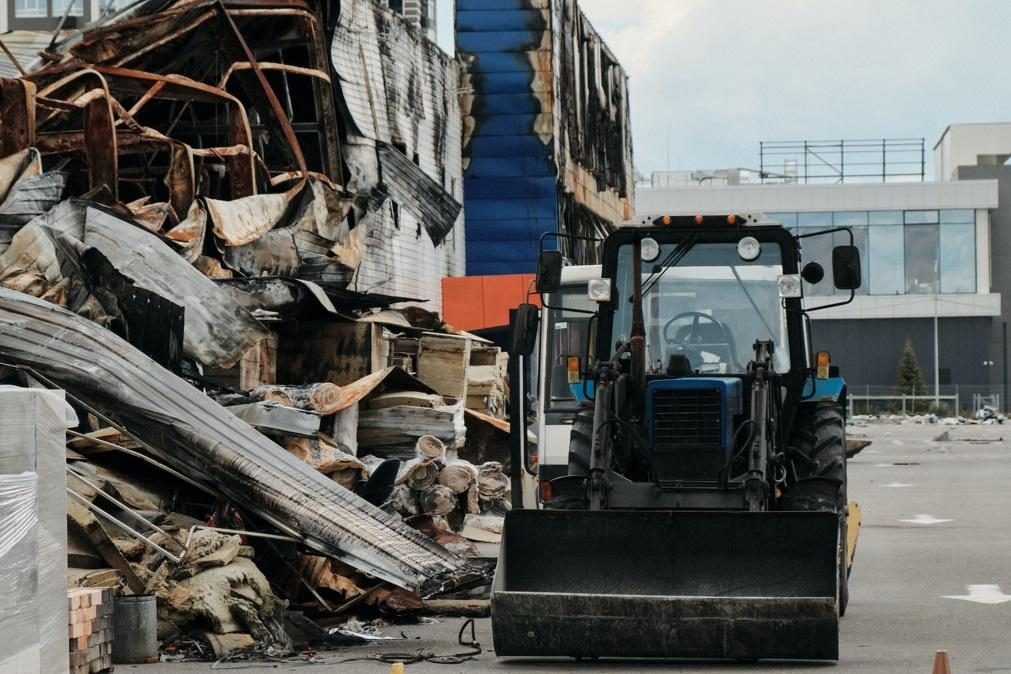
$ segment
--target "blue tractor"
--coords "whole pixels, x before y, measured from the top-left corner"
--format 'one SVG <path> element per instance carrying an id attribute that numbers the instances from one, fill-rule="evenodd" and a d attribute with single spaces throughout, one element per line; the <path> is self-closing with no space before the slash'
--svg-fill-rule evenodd
<path id="1" fill-rule="evenodd" d="M 826 354 L 812 352 L 808 312 L 850 302 L 861 282 L 859 253 L 845 227 L 816 233 L 849 238 L 849 244 L 832 248 L 831 283 L 838 301 L 804 308 L 804 286 L 830 281 L 818 260 L 802 264 L 801 249 L 808 235 L 799 236 L 759 216 L 652 217 L 618 229 L 602 243 L 602 277 L 588 282 L 587 293 L 597 303 L 585 351 L 566 357 L 570 384 L 585 404 L 573 418 L 567 474 L 541 484 L 542 509 L 516 510 L 507 516 L 491 604 L 495 651 L 501 656 L 631 657 L 838 660 L 838 623 L 847 603 L 847 515 L 845 441 L 846 386 Z M 563 257 L 556 251 L 543 251 L 538 263 L 538 291 L 556 291 Z M 523 315 L 534 308 L 519 307 L 513 344 L 521 344 L 533 321 Z"/>

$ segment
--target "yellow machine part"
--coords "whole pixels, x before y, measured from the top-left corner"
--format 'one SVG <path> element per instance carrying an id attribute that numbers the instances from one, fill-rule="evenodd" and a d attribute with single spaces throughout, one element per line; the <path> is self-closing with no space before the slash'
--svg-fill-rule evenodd
<path id="1" fill-rule="evenodd" d="M 861 524 L 861 508 L 857 502 L 849 501 L 848 506 L 847 543 L 847 570 L 851 572 L 852 568 Z"/>

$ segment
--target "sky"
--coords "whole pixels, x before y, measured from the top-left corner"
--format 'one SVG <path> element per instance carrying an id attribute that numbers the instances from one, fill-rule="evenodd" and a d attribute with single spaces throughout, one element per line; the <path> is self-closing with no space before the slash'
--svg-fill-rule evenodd
<path id="1" fill-rule="evenodd" d="M 948 123 L 1011 121 L 1011 0 L 579 0 L 582 8 L 626 69 L 630 79 L 635 164 L 640 171 L 679 169 L 758 168 L 759 141 L 877 138 L 926 138 L 929 179 L 931 149 Z M 440 44 L 452 45 L 452 0 L 439 0 Z"/>

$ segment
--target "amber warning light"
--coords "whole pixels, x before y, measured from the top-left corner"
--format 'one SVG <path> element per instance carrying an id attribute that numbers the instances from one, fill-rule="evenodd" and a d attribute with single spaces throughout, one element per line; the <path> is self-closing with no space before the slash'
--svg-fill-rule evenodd
<path id="1" fill-rule="evenodd" d="M 830 356 L 829 352 L 823 351 L 817 353 L 816 358 L 816 367 L 817 365 L 816 376 L 819 379 L 829 379 L 830 361 Z"/>

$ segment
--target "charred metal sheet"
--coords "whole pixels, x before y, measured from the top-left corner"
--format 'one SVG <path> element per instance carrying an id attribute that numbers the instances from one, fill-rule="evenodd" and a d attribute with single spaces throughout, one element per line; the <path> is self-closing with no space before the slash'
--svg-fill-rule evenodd
<path id="1" fill-rule="evenodd" d="M 312 318 L 322 316 L 341 316 L 324 291 L 314 284 L 289 278 L 269 277 L 247 277 L 243 278 L 216 280 L 217 284 L 233 298 L 237 303 L 250 311 L 259 310 L 277 313 L 280 318 Z"/>
<path id="2" fill-rule="evenodd" d="M 184 311 L 182 307 L 152 292 L 136 286 L 132 279 L 118 272 L 108 259 L 95 248 L 85 250 L 81 257 L 81 264 L 90 277 L 89 284 L 92 289 L 100 288 L 100 299 L 108 303 L 115 303 L 115 307 L 106 306 L 106 310 L 121 319 L 120 330 L 124 338 L 160 365 L 176 373 L 180 373 L 183 353 Z"/>
<path id="3" fill-rule="evenodd" d="M 302 190 L 297 206 L 291 200 L 284 202 L 284 214 L 295 209 L 295 214 L 289 218 L 277 216 L 292 223 L 288 226 L 271 229 L 243 245 L 227 246 L 222 251 L 223 261 L 229 268 L 248 276 L 291 276 L 313 281 L 332 289 L 344 289 L 349 284 L 360 259 L 349 252 L 348 245 L 352 238 L 346 219 L 350 205 L 347 201 L 338 198 L 335 189 L 316 179 L 310 179 L 311 189 Z M 208 206 L 213 208 L 218 223 L 226 218 L 238 223 L 230 227 L 237 239 L 241 232 L 242 223 L 254 223 L 249 228 L 256 227 L 256 218 L 268 223 L 273 216 L 269 211 L 261 213 L 255 209 L 255 201 L 261 197 L 238 200 L 254 208 L 248 213 L 234 207 L 238 202 L 208 202 Z"/>
<path id="4" fill-rule="evenodd" d="M 0 361 L 30 368 L 104 415 L 149 446 L 158 448 L 159 458 L 181 472 L 204 476 L 239 506 L 300 536 L 304 545 L 399 586 L 429 592 L 454 584 L 468 571 L 462 560 L 393 516 L 365 501 L 282 449 L 189 384 L 159 366 L 123 340 L 87 320 L 45 302 L 12 291 L 0 290 Z"/>
<path id="5" fill-rule="evenodd" d="M 395 199 L 413 211 L 420 219 L 434 244 L 439 245 L 451 231 L 463 206 L 447 193 L 433 180 L 399 151 L 383 143 L 378 143 L 382 179 Z"/>
<path id="6" fill-rule="evenodd" d="M 389 307 L 393 304 L 405 302 L 419 302 L 414 298 L 390 296 L 372 293 L 361 293 L 344 290 L 325 289 L 317 284 L 301 279 L 273 277 L 246 277 L 248 278 L 220 279 L 215 282 L 241 305 L 252 311 L 257 308 L 278 313 L 281 318 L 310 320 L 316 318 L 338 317 L 349 321 L 354 320 L 353 312 Z"/>
<path id="7" fill-rule="evenodd" d="M 67 178 L 66 174 L 55 170 L 39 175 L 21 179 L 11 188 L 6 197 L 0 205 L 0 243 L 9 243 L 15 232 L 21 227 L 37 216 L 46 212 L 56 205 L 61 199 L 66 186 Z"/>
<path id="8" fill-rule="evenodd" d="M 320 413 L 282 405 L 275 402 L 261 401 L 247 404 L 227 406 L 227 410 L 250 425 L 262 431 L 294 435 L 305 437 L 315 437 L 320 429 L 321 418 Z"/>
<path id="9" fill-rule="evenodd" d="M 356 211 L 362 253 L 362 261 L 356 280 L 362 287 L 377 288 L 395 294 L 424 294 L 440 301 L 439 278 L 462 272 L 462 247 L 443 245 L 453 227 L 462 227 L 462 218 L 452 219 L 453 202 L 462 201 L 462 167 L 460 158 L 459 65 L 392 10 L 369 0 L 341 0 L 331 45 L 331 57 L 347 118 L 348 138 L 342 151 L 354 180 L 348 181 L 361 199 Z M 379 142 L 402 153 L 408 163 L 383 168 Z M 395 205 L 385 201 L 386 193 L 393 194 Z M 419 174 L 427 175 L 429 181 L 419 182 Z M 428 241 L 419 241 L 427 229 Z M 425 185 L 418 195 L 418 184 Z"/>
<path id="10" fill-rule="evenodd" d="M 266 336 L 267 332 L 246 310 L 235 305 L 214 283 L 181 258 L 156 236 L 105 211 L 90 206 L 85 209 L 83 244 L 101 251 L 120 272 L 135 280 L 136 284 L 184 307 L 185 311 L 184 349 L 186 354 L 204 364 L 228 368 L 238 361 L 244 351 Z"/>
<path id="11" fill-rule="evenodd" d="M 104 97 L 92 99 L 85 107 L 84 122 L 84 144 L 89 170 L 89 189 L 93 191 L 103 186 L 108 189 L 113 201 L 118 201 L 119 187 L 118 155 L 116 143 L 112 107 L 108 99 Z"/>
<path id="12" fill-rule="evenodd" d="M 289 205 L 290 199 L 287 194 L 264 194 L 228 201 L 222 201 L 206 198 L 205 203 L 214 229 L 214 233 L 227 246 L 240 246 L 254 241 L 275 227 L 282 218 Z"/>
<path id="13" fill-rule="evenodd" d="M 0 78 L 0 148 L 0 157 L 5 157 L 24 150 L 34 145 L 35 129 L 35 119 L 34 100 L 36 88 L 34 84 L 25 80 L 16 80 Z"/>

